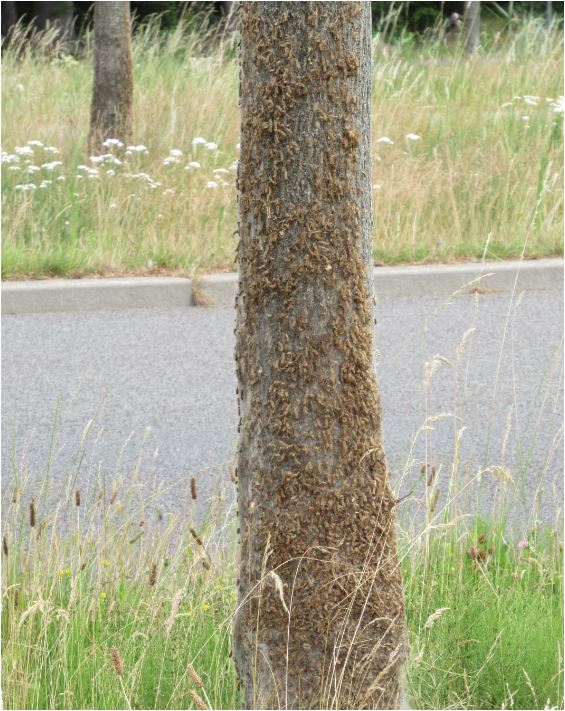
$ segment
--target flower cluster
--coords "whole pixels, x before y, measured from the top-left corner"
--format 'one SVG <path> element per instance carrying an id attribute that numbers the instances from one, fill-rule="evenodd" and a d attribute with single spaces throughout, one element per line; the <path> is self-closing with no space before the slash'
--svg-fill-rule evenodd
<path id="1" fill-rule="evenodd" d="M 106 151 L 89 157 L 87 164 L 78 164 L 74 178 L 79 182 L 85 179 L 97 181 L 119 175 L 121 178 L 139 181 L 148 189 L 153 190 L 161 187 L 161 183 L 153 178 L 146 172 L 140 171 L 141 164 L 138 160 L 150 153 L 145 145 L 126 145 L 116 138 L 108 138 L 102 144 L 102 148 Z M 38 182 L 22 182 L 14 187 L 16 192 L 29 192 L 47 188 L 66 179 L 64 175 L 52 176 L 64 163 L 60 160 L 37 160 L 41 152 L 54 155 L 59 154 L 59 149 L 53 146 L 46 146 L 39 140 L 30 140 L 23 146 L 17 146 L 12 153 L 1 151 L 1 163 L 6 165 L 6 169 L 11 172 L 21 172 L 27 175 L 37 175 Z M 185 162 L 183 149 L 173 147 L 162 161 L 162 165 L 169 167 L 184 164 L 184 170 L 189 173 L 202 170 L 205 160 L 195 160 L 193 154 L 190 160 Z M 201 184 L 208 189 L 214 189 L 231 186 L 226 177 L 237 171 L 238 162 L 234 161 L 227 166 L 214 168 L 211 175 Z M 202 137 L 196 137 L 192 139 L 189 152 L 192 153 L 200 147 L 209 152 L 218 152 L 218 145 Z M 176 190 L 172 188 L 165 188 L 163 195 L 174 195 Z M 51 175 L 43 177 L 46 173 Z"/>

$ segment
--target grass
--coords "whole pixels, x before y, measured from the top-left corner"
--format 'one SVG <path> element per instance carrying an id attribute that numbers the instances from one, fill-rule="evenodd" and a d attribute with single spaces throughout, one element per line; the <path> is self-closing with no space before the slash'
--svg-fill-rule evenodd
<path id="1" fill-rule="evenodd" d="M 224 492 L 212 502 L 205 523 L 195 523 L 194 516 L 199 477 L 166 483 L 178 493 L 180 515 L 161 511 L 160 497 L 166 492 L 141 483 L 138 477 L 140 461 L 127 485 L 121 476 L 111 483 L 94 476 L 83 491 L 76 490 L 76 473 L 71 471 L 66 482 L 54 487 L 47 463 L 44 483 L 30 490 L 25 468 L 14 459 L 15 475 L 3 510 L 2 625 L 3 706 L 8 709 L 111 709 L 242 708 L 229 652 L 231 622 L 236 603 L 235 522 Z M 450 486 L 450 499 L 437 511 L 433 477 L 424 483 L 425 521 L 415 526 L 398 527 L 399 551 L 403 572 L 411 653 L 406 675 L 411 708 L 526 709 L 563 708 L 563 559 L 560 534 L 537 524 L 525 531 L 523 540 L 508 537 L 503 505 L 488 519 L 466 517 L 458 508 L 459 494 Z M 504 473 L 494 472 L 501 482 L 504 500 L 512 487 Z"/>
<path id="2" fill-rule="evenodd" d="M 148 149 L 125 155 L 125 148 L 100 147 L 108 156 L 103 163 L 93 163 L 86 152 L 92 67 L 90 47 L 81 59 L 50 57 L 41 41 L 31 50 L 18 37 L 3 55 L 2 122 L 3 278 L 163 272 L 185 274 L 234 268 L 236 205 L 235 180 L 239 135 L 237 65 L 232 48 L 181 23 L 176 30 L 162 36 L 151 23 L 134 37 L 135 74 L 134 143 Z M 539 20 L 525 20 L 505 31 L 483 36 L 484 51 L 475 59 L 467 59 L 433 39 L 419 45 L 406 36 L 389 43 L 379 34 L 374 41 L 373 112 L 374 257 L 377 264 L 481 259 L 487 243 L 486 259 L 559 255 L 563 248 L 563 158 L 562 103 L 557 101 L 563 82 L 563 35 L 559 28 L 548 34 Z M 199 137 L 218 147 L 192 142 Z"/>

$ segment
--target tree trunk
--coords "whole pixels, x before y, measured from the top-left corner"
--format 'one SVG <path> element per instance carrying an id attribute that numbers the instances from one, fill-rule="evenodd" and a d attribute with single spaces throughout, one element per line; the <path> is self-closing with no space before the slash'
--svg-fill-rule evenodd
<path id="1" fill-rule="evenodd" d="M 95 2 L 94 21 L 94 78 L 88 146 L 90 154 L 96 154 L 102 151 L 102 143 L 109 138 L 119 139 L 125 143 L 131 142 L 132 130 L 132 112 L 133 90 L 131 36 L 129 2 Z"/>
<path id="2" fill-rule="evenodd" d="M 552 0 L 546 0 L 545 5 L 545 18 L 544 25 L 547 30 L 551 30 L 553 23 L 553 9 Z"/>
<path id="3" fill-rule="evenodd" d="M 464 50 L 466 54 L 473 54 L 478 50 L 480 35 L 480 0 L 467 0 L 465 5 L 464 24 L 464 29 L 465 41 Z"/>
<path id="4" fill-rule="evenodd" d="M 370 126 L 371 44 L 370 2 L 247 2 L 241 4 L 241 153 L 239 175 L 239 292 L 237 308 L 236 355 L 241 433 L 238 454 L 238 497 L 240 532 L 239 603 L 234 625 L 234 659 L 248 708 L 395 708 L 399 704 L 402 664 L 406 654 L 402 582 L 397 558 L 394 525 L 395 499 L 390 491 L 381 435 L 381 412 L 373 362 L 374 346 Z"/>

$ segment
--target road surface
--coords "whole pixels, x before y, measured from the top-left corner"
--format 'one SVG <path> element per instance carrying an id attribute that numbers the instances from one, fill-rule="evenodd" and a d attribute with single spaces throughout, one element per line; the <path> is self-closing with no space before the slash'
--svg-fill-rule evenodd
<path id="1" fill-rule="evenodd" d="M 237 410 L 235 396 L 233 310 L 228 308 L 192 308 L 187 309 L 6 316 L 2 319 L 2 488 L 5 501 L 17 481 L 27 497 L 37 495 L 43 481 L 49 490 L 38 505 L 46 510 L 60 495 L 65 481 L 81 489 L 83 501 L 94 501 L 101 488 L 133 507 L 130 483 L 153 511 L 179 511 L 188 505 L 190 476 L 197 480 L 196 521 L 202 518 L 213 493 L 221 486 L 226 506 L 234 497 L 229 473 L 236 449 Z M 462 294 L 447 302 L 432 298 L 390 300 L 377 304 L 378 374 L 382 398 L 385 447 L 393 484 L 400 495 L 414 492 L 398 506 L 401 520 L 421 525 L 426 476 L 435 468 L 439 496 L 436 513 L 450 497 L 460 513 L 487 512 L 507 496 L 511 519 L 524 534 L 537 519 L 552 526 L 560 518 L 563 486 L 563 293 L 557 289 L 511 293 Z"/>

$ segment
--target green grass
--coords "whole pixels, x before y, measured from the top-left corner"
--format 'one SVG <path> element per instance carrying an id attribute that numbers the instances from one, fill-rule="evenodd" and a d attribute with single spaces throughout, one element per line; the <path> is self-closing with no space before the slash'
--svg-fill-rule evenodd
<path id="1" fill-rule="evenodd" d="M 100 148 L 123 162 L 93 164 L 86 152 L 92 72 L 91 51 L 79 59 L 53 59 L 40 48 L 23 51 L 19 39 L 3 54 L 2 125 L 3 277 L 172 272 L 187 274 L 234 267 L 236 216 L 235 177 L 239 138 L 238 73 L 233 48 L 196 34 L 192 25 L 182 25 L 164 37 L 151 25 L 134 37 L 135 75 L 134 144 L 147 146 L 148 151 L 125 156 L 125 149 Z M 563 249 L 563 105 L 556 102 L 563 85 L 563 34 L 558 27 L 549 35 L 538 20 L 525 20 L 483 35 L 483 53 L 470 61 L 433 38 L 419 45 L 407 35 L 390 42 L 383 36 L 374 37 L 373 112 L 374 257 L 378 264 L 559 255 Z M 29 141 L 42 141 L 28 157 L 15 152 Z M 183 151 L 177 162 L 163 163 L 172 148 Z M 213 151 L 191 141 L 200 136 L 217 145 Z M 42 166 L 55 160 L 63 162 L 51 170 Z M 91 178 L 81 165 L 99 170 Z M 45 153 L 45 146 L 57 148 L 59 153 Z M 416 134 L 420 140 L 406 140 L 406 134 Z M 195 160 L 201 167 L 184 168 Z M 377 141 L 388 136 L 394 144 Z"/>
<path id="2" fill-rule="evenodd" d="M 417 701 L 417 708 L 542 708 L 546 705 L 559 707 L 562 703 L 562 614 L 563 580 L 562 557 L 557 541 L 549 534 L 544 541 L 520 550 L 495 531 L 497 527 L 478 522 L 474 533 L 455 541 L 452 536 L 432 542 L 427 556 L 414 556 L 405 567 L 407 609 L 413 656 L 408 671 L 410 696 Z M 448 609 L 426 628 L 427 616 L 443 608 Z"/>
<path id="3" fill-rule="evenodd" d="M 186 515 L 157 514 L 160 499 L 153 494 L 127 513 L 121 501 L 131 501 L 136 488 L 92 487 L 77 506 L 71 480 L 50 505 L 43 503 L 41 491 L 35 496 L 35 527 L 30 527 L 30 494 L 18 486 L 4 513 L 4 540 L 2 638 L 4 708 L 95 709 L 144 708 L 195 708 L 188 691 L 197 691 L 211 708 L 241 708 L 241 703 L 229 653 L 230 628 L 236 600 L 234 547 L 219 541 L 233 539 L 233 522 L 215 507 L 199 531 L 204 548 L 191 535 L 192 504 L 186 503 Z M 447 508 L 415 536 L 399 529 L 399 549 L 404 575 L 411 656 L 407 671 L 409 696 L 413 708 L 562 708 L 563 571 L 562 554 L 557 534 L 542 529 L 532 530 L 522 543 L 505 539 L 500 521 L 438 524 L 446 515 Z M 204 682 L 204 690 L 195 688 L 187 670 L 191 663 Z M 117 675 L 112 656 L 113 647 L 123 662 L 123 675 Z M 177 491 L 190 491 L 187 481 L 174 483 Z"/>

